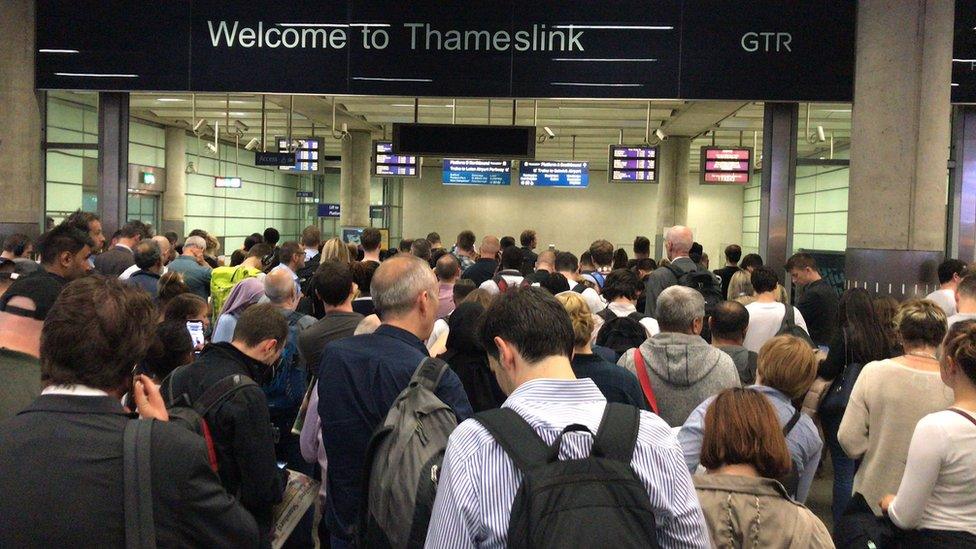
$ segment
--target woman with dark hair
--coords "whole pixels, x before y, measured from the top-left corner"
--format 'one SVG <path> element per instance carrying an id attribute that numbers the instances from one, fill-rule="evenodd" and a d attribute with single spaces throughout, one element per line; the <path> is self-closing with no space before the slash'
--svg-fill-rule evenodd
<path id="1" fill-rule="evenodd" d="M 881 512 L 878 502 L 882 496 L 896 491 L 903 474 L 912 434 L 918 421 L 928 414 L 945 409 L 953 402 L 952 393 L 940 380 L 940 366 L 936 353 L 946 332 L 946 316 L 941 308 L 928 300 L 912 300 L 900 306 L 895 322 L 905 351 L 903 355 L 870 363 L 864 366 L 855 382 L 837 434 L 839 443 L 849 457 L 860 461 L 854 478 L 853 491 L 862 494 L 875 514 L 880 516 Z"/>
<path id="2" fill-rule="evenodd" d="M 162 313 L 169 301 L 178 296 L 188 293 L 189 289 L 181 272 L 171 271 L 162 275 L 159 280 L 157 292 L 157 307 L 159 312 Z"/>
<path id="3" fill-rule="evenodd" d="M 142 365 L 148 375 L 158 382 L 162 381 L 174 370 L 180 366 L 194 362 L 194 346 L 190 335 L 184 322 L 167 320 L 157 326 L 156 332 Z"/>
<path id="4" fill-rule="evenodd" d="M 835 380 L 851 364 L 863 365 L 888 358 L 892 355 L 887 336 L 875 313 L 869 293 L 864 289 L 854 288 L 844 292 L 840 299 L 838 313 L 840 329 L 836 331 L 827 356 L 818 369 L 818 376 L 827 380 Z M 838 441 L 837 434 L 843 415 L 843 410 L 831 412 L 825 409 L 820 415 L 825 437 L 834 470 L 832 509 L 835 523 L 839 522 L 851 496 L 856 467 L 856 463 L 845 454 Z"/>
<path id="5" fill-rule="evenodd" d="M 612 270 L 620 269 L 624 269 L 628 268 L 628 262 L 629 258 L 626 250 L 622 248 L 618 248 L 613 255 Z"/>
<path id="6" fill-rule="evenodd" d="M 163 310 L 163 321 L 178 321 L 184 324 L 187 322 L 200 322 L 204 331 L 205 340 L 209 341 L 211 335 L 210 330 L 210 322 L 209 305 L 206 300 L 195 294 L 187 292 L 172 299 Z"/>
<path id="7" fill-rule="evenodd" d="M 490 369 L 487 355 L 478 338 L 477 329 L 485 310 L 479 302 L 463 302 L 448 318 L 449 333 L 446 344 L 447 350 L 438 357 L 446 361 L 461 380 L 462 385 L 475 412 L 500 407 L 506 398 Z"/>
<path id="8" fill-rule="evenodd" d="M 720 392 L 705 414 L 700 463 L 707 469 L 707 474 L 693 477 L 697 492 L 713 541 L 720 547 L 752 548 L 783 547 L 809 548 L 834 546 L 826 527 L 810 510 L 792 500 L 778 480 L 790 473 L 791 459 L 775 410 L 764 395 L 752 389 L 732 388 Z"/>
<path id="9" fill-rule="evenodd" d="M 951 408 L 927 415 L 917 423 L 909 448 L 905 470 L 896 495 L 886 495 L 879 504 L 897 527 L 908 530 L 900 541 L 902 547 L 976 547 L 976 493 L 972 488 L 976 483 L 976 378 L 976 321 L 969 320 L 954 324 L 945 338 L 940 364 L 941 381 L 954 391 L 954 401 Z"/>

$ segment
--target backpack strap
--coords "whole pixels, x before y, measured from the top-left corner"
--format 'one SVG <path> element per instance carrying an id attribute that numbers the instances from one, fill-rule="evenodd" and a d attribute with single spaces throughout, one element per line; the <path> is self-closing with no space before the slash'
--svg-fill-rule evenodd
<path id="1" fill-rule="evenodd" d="M 959 409 L 950 407 L 947 410 L 954 412 L 960 415 L 968 420 L 976 426 L 976 420 L 969 414 Z"/>
<path id="2" fill-rule="evenodd" d="M 649 318 L 645 315 L 637 311 L 634 311 L 628 315 L 628 319 L 629 318 L 638 322 L 646 318 Z"/>
<path id="3" fill-rule="evenodd" d="M 608 306 L 606 308 L 596 313 L 596 315 L 603 319 L 606 323 L 618 317 L 611 311 Z"/>
<path id="4" fill-rule="evenodd" d="M 127 421 L 123 436 L 124 490 L 125 506 L 124 510 L 125 524 L 125 541 L 126 549 L 154 549 L 156 545 L 156 536 L 153 509 L 151 466 L 151 437 L 153 420 L 136 420 Z"/>
<path id="5" fill-rule="evenodd" d="M 608 402 L 597 433 L 594 438 L 593 453 L 598 456 L 620 461 L 629 465 L 632 460 L 639 431 L 639 412 L 636 407 L 619 403 Z"/>
<path id="6" fill-rule="evenodd" d="M 484 426 L 495 440 L 512 460 L 520 471 L 524 474 L 539 466 L 546 464 L 548 459 L 549 449 L 531 426 L 516 412 L 508 408 L 499 408 L 478 412 L 473 418 Z"/>
<path id="7" fill-rule="evenodd" d="M 508 283 L 501 274 L 497 274 L 491 279 L 496 285 L 498 287 L 499 293 L 503 294 L 508 291 Z"/>
<path id="8" fill-rule="evenodd" d="M 783 433 L 786 437 L 793 429 L 800 419 L 801 415 L 801 409 L 797 408 L 791 418 L 788 422 L 783 428 Z"/>
<path id="9" fill-rule="evenodd" d="M 795 325 L 795 321 L 793 307 L 792 305 L 787 303 L 788 304 L 784 304 L 785 311 L 783 319 L 781 323 L 780 332 L 787 331 L 785 330 L 792 329 Z"/>
<path id="10" fill-rule="evenodd" d="M 655 395 L 649 377 L 646 364 L 639 347 L 634 349 L 634 356 L 635 368 L 642 390 L 651 410 L 656 414 L 659 414 L 659 410 Z"/>
<path id="11" fill-rule="evenodd" d="M 435 357 L 426 357 L 420 364 L 414 373 L 410 381 L 410 385 L 416 382 L 434 393 L 441 382 L 440 381 L 448 368 L 448 364 L 444 361 Z"/>
<path id="12" fill-rule="evenodd" d="M 257 386 L 257 383 L 249 377 L 242 374 L 233 374 L 222 379 L 205 391 L 194 404 L 193 407 L 201 417 L 205 417 L 213 407 L 227 398 L 235 392 L 248 386 Z"/>

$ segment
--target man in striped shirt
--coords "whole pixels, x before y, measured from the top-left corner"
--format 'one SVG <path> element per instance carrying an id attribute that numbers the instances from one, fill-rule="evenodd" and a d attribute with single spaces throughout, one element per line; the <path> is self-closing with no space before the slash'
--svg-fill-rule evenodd
<path id="1" fill-rule="evenodd" d="M 518 412 L 547 444 L 551 444 L 568 424 L 582 424 L 597 433 L 607 401 L 590 379 L 576 379 L 570 364 L 573 348 L 572 325 L 563 307 L 546 291 L 533 287 L 499 295 L 487 312 L 479 337 L 488 352 L 490 365 L 502 389 L 510 395 L 503 406 Z M 463 422 L 450 436 L 426 542 L 428 548 L 506 547 L 511 508 L 523 476 L 508 455 L 479 422 L 470 420 Z M 631 466 L 645 487 L 655 516 L 658 545 L 669 548 L 704 548 L 709 546 L 707 527 L 678 442 L 665 422 L 649 412 L 641 412 L 638 436 Z M 587 458 L 592 445 L 592 435 L 579 432 L 564 433 L 558 457 L 563 460 Z"/>

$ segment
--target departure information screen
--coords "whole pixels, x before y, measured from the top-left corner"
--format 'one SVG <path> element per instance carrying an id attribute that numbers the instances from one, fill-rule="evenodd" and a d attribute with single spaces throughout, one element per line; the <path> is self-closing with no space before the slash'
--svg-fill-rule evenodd
<path id="1" fill-rule="evenodd" d="M 576 188 L 587 188 L 589 180 L 589 166 L 587 161 L 521 161 L 520 166 L 519 184 L 523 186 Z"/>
<path id="2" fill-rule="evenodd" d="M 294 166 L 280 166 L 279 169 L 289 171 L 303 171 L 316 172 L 319 168 L 320 141 L 315 138 L 293 138 L 290 146 L 287 137 L 278 137 L 277 139 L 279 152 L 294 152 L 296 159 Z"/>
<path id="3" fill-rule="evenodd" d="M 752 148 L 743 147 L 735 148 L 727 148 L 706 146 L 701 148 L 701 162 L 700 171 L 702 184 L 724 184 L 747 185 L 751 179 L 753 154 Z"/>
<path id="4" fill-rule="evenodd" d="M 511 185 L 511 161 L 505 160 L 447 159 L 443 159 L 442 181 L 443 185 Z"/>
<path id="5" fill-rule="evenodd" d="M 658 148 L 645 145 L 630 146 L 624 145 L 611 145 L 609 152 L 609 164 L 608 175 L 610 183 L 656 183 L 658 170 Z"/>
<path id="6" fill-rule="evenodd" d="M 391 177 L 416 178 L 420 177 L 420 159 L 416 156 L 411 156 L 397 155 L 393 154 L 393 146 L 392 141 L 374 141 L 373 146 L 373 175 L 383 177 Z"/>

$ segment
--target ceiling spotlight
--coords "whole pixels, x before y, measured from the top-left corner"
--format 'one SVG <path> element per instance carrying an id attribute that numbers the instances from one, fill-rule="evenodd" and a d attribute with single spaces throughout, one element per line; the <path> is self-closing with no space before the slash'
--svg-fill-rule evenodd
<path id="1" fill-rule="evenodd" d="M 207 132 L 206 119 L 202 118 L 196 122 L 192 127 L 193 132 L 198 136 L 203 134 Z"/>
<path id="2" fill-rule="evenodd" d="M 254 150 L 259 147 L 260 142 L 257 138 L 253 138 L 245 145 L 245 149 L 251 151 L 249 150 Z"/>

